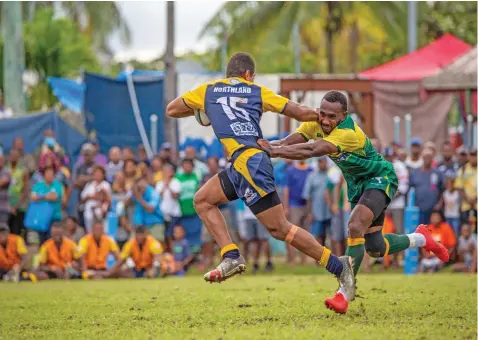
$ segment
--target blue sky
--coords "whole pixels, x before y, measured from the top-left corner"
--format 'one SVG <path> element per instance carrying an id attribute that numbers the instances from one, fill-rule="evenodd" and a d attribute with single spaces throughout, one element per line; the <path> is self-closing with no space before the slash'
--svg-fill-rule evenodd
<path id="1" fill-rule="evenodd" d="M 129 25 L 132 35 L 132 41 L 130 46 L 126 47 L 121 44 L 117 36 L 113 36 L 111 40 L 111 46 L 115 54 L 115 58 L 119 60 L 125 60 L 133 57 L 142 60 L 152 59 L 163 53 L 166 43 L 166 2 L 162 1 L 118 1 L 122 13 Z M 226 1 L 219 1 L 205 0 L 198 1 L 190 0 L 183 0 L 175 2 L 176 20 L 176 53 L 182 53 L 189 50 L 202 51 L 209 45 L 213 45 L 214 41 L 206 38 L 201 40 L 197 39 L 199 32 L 204 25 Z"/>

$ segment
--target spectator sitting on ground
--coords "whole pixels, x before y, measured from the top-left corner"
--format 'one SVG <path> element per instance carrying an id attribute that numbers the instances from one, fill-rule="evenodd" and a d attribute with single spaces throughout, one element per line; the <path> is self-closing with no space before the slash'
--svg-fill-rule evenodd
<path id="1" fill-rule="evenodd" d="M 125 177 L 123 172 L 116 172 L 112 186 L 112 205 L 111 210 L 118 216 L 118 230 L 115 238 L 120 248 L 124 245 L 129 238 L 132 231 L 131 223 L 134 212 L 134 205 L 131 204 L 132 192 L 126 190 L 125 183 Z"/>
<path id="2" fill-rule="evenodd" d="M 453 231 L 450 225 L 444 221 L 442 214 L 438 209 L 432 212 L 428 228 L 432 235 L 434 239 L 444 245 L 450 253 L 456 244 L 456 239 Z M 423 258 L 420 265 L 420 272 L 435 272 L 443 268 L 444 263 L 437 258 L 430 252 L 427 251 L 423 248 L 421 248 Z"/>
<path id="3" fill-rule="evenodd" d="M 420 217 L 419 224 L 426 224 L 430 223 L 430 215 L 433 210 L 439 210 L 441 207 L 441 199 L 444 185 L 443 184 L 443 180 L 440 173 L 432 167 L 433 157 L 432 151 L 426 148 L 423 152 L 422 161 L 423 165 L 419 168 L 412 170 L 410 174 L 410 179 L 409 186 L 415 188 L 416 205 L 420 211 Z"/>
<path id="4" fill-rule="evenodd" d="M 460 192 L 455 187 L 454 181 L 455 183 L 454 177 L 448 177 L 445 179 L 446 189 L 443 193 L 444 212 L 445 220 L 453 229 L 455 236 L 459 236 L 460 234 L 461 219 L 460 218 Z"/>
<path id="5" fill-rule="evenodd" d="M 20 137 L 15 137 L 14 141 L 13 142 L 12 149 L 16 149 L 19 153 L 20 155 L 20 159 L 19 161 L 21 165 L 25 167 L 28 171 L 29 176 L 31 176 L 35 171 L 37 167 L 36 165 L 35 158 L 30 154 L 25 154 L 24 147 L 24 143 L 22 138 Z"/>
<path id="6" fill-rule="evenodd" d="M 163 177 L 162 181 L 158 182 L 155 189 L 160 196 L 161 200 L 160 207 L 165 223 L 166 228 L 165 233 L 165 242 L 169 250 L 170 247 L 173 233 L 173 227 L 178 224 L 179 224 L 181 216 L 181 210 L 178 199 L 181 191 L 181 185 L 178 179 L 174 178 L 175 174 L 174 169 L 169 163 L 163 166 Z"/>
<path id="7" fill-rule="evenodd" d="M 74 271 L 79 272 L 79 265 L 75 261 L 76 243 L 64 236 L 64 227 L 61 222 L 54 222 L 51 227 L 51 238 L 42 245 L 40 249 L 40 265 L 38 269 L 33 271 L 32 274 L 35 275 L 37 280 L 60 279 L 70 279 Z"/>
<path id="8" fill-rule="evenodd" d="M 65 237 L 69 238 L 71 240 L 75 243 L 78 243 L 80 240 L 85 234 L 84 230 L 83 228 L 79 226 L 77 218 L 73 216 L 68 216 L 65 220 Z"/>
<path id="9" fill-rule="evenodd" d="M 0 223 L 8 223 L 9 215 L 10 211 L 9 202 L 9 187 L 11 180 L 11 174 L 8 168 L 5 164 L 5 156 L 0 151 Z"/>
<path id="10" fill-rule="evenodd" d="M 133 149 L 129 147 L 124 147 L 122 151 L 122 157 L 123 161 L 130 160 L 136 160 Z"/>
<path id="11" fill-rule="evenodd" d="M 420 138 L 415 137 L 411 139 L 410 144 L 410 156 L 408 156 L 405 162 L 405 163 L 409 169 L 417 169 L 422 167 L 423 165 L 422 152 L 422 142 Z"/>
<path id="12" fill-rule="evenodd" d="M 174 238 L 172 250 L 173 250 L 174 261 L 174 273 L 179 276 L 183 276 L 187 271 L 189 266 L 192 262 L 194 258 L 191 252 L 191 249 L 188 242 L 185 237 L 185 233 L 184 229 L 181 225 L 177 225 L 174 227 L 173 236 Z"/>
<path id="13" fill-rule="evenodd" d="M 470 225 L 465 223 L 461 227 L 461 235 L 459 236 L 457 250 L 458 248 L 458 255 L 457 262 L 452 265 L 453 271 L 458 272 L 473 272 L 474 268 L 472 268 L 473 262 L 473 258 L 477 245 L 477 241 L 476 234 L 472 234 L 472 229 Z"/>
<path id="14" fill-rule="evenodd" d="M 54 210 L 51 222 L 62 220 L 62 209 L 61 204 L 64 191 L 62 184 L 57 180 L 54 179 L 55 173 L 55 169 L 52 167 L 47 167 L 42 170 L 43 176 L 43 180 L 37 183 L 33 186 L 30 198 L 31 201 L 48 201 L 54 204 Z M 39 244 L 43 244 L 48 238 L 49 232 L 38 232 L 39 240 L 38 239 Z M 34 233 L 30 233 L 27 240 L 28 244 L 37 243 Z"/>
<path id="15" fill-rule="evenodd" d="M 104 219 L 111 203 L 111 186 L 105 179 L 105 169 L 98 165 L 94 167 L 92 179 L 85 187 L 81 193 L 81 201 L 84 205 L 84 223 L 87 233 L 91 232 L 94 220 L 100 219 L 100 220 Z"/>
<path id="16" fill-rule="evenodd" d="M 0 277 L 5 281 L 10 281 L 19 282 L 21 272 L 25 267 L 28 253 L 23 237 L 9 233 L 9 229 L 6 223 L 0 222 Z"/>
<path id="17" fill-rule="evenodd" d="M 477 224 L 477 211 L 478 207 L 477 192 L 478 188 L 477 183 L 477 149 L 470 150 L 468 158 L 469 162 L 462 168 L 458 172 L 458 176 L 455 184 L 457 189 L 460 190 L 462 203 L 461 207 L 462 223 L 470 223 L 474 231 L 476 231 Z"/>
<path id="18" fill-rule="evenodd" d="M 108 277 L 107 264 L 108 255 L 112 254 L 117 262 L 119 258 L 119 249 L 115 241 L 104 233 L 104 221 L 95 221 L 92 229 L 92 233 L 86 235 L 80 240 L 77 251 L 77 255 L 80 260 L 82 276 L 83 279 L 102 279 Z"/>
<path id="19" fill-rule="evenodd" d="M 117 173 L 123 170 L 123 162 L 120 148 L 115 146 L 110 149 L 109 154 L 109 160 L 106 166 L 106 178 L 108 182 L 112 183 L 114 178 L 116 174 Z"/>
<path id="20" fill-rule="evenodd" d="M 147 277 L 149 278 L 158 277 L 160 273 L 161 267 L 163 248 L 157 240 L 148 234 L 147 228 L 143 226 L 138 226 L 135 232 L 135 236 L 123 245 L 120 258 L 109 272 L 110 277 L 116 276 L 123 277 L 133 277 L 140 278 Z M 127 262 L 128 258 L 131 258 L 135 266 L 131 268 L 123 265 Z"/>
<path id="21" fill-rule="evenodd" d="M 197 158 L 197 156 L 196 149 L 192 146 L 187 146 L 184 152 L 184 158 L 187 159 L 193 160 L 194 164 L 194 172 L 199 180 L 201 181 L 204 176 L 209 172 L 208 166 L 203 162 Z M 179 168 L 177 172 L 179 174 L 183 174 L 184 172 L 183 168 Z"/>
<path id="22" fill-rule="evenodd" d="M 159 156 L 154 156 L 152 159 L 151 163 L 152 179 L 152 185 L 156 186 L 158 182 L 162 181 L 163 179 L 163 162 Z"/>
<path id="23" fill-rule="evenodd" d="M 25 211 L 28 205 L 29 187 L 29 172 L 20 162 L 20 154 L 18 150 L 12 148 L 10 151 L 10 158 L 7 167 L 11 175 L 11 181 L 8 192 L 9 198 L 9 204 L 10 212 L 8 222 L 11 234 L 22 235 L 24 230 L 24 223 Z"/>
<path id="24" fill-rule="evenodd" d="M 447 141 L 442 144 L 442 163 L 438 165 L 438 169 L 442 175 L 443 179 L 448 177 L 452 178 L 456 178 L 456 176 L 459 166 L 457 162 L 455 162 L 453 158 L 454 154 L 453 148 L 450 142 Z"/>
<path id="25" fill-rule="evenodd" d="M 164 242 L 164 220 L 160 208 L 160 196 L 148 183 L 145 179 L 139 179 L 133 188 L 133 194 L 136 204 L 134 216 L 134 224 L 137 226 L 142 225 L 148 228 L 150 235 L 160 242 Z"/>
<path id="26" fill-rule="evenodd" d="M 142 144 L 141 143 L 138 147 L 138 156 L 137 161 L 138 159 L 138 164 L 144 163 L 148 168 L 150 165 L 150 161 L 148 158 L 148 157 L 145 146 Z"/>

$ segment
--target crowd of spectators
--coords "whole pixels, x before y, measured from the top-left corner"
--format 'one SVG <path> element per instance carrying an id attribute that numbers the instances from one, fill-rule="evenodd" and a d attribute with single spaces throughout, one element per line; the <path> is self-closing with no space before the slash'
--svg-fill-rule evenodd
<path id="1" fill-rule="evenodd" d="M 185 275 L 192 264 L 198 264 L 202 270 L 213 265 L 216 245 L 196 213 L 193 202 L 194 195 L 206 181 L 228 165 L 227 160 L 214 157 L 203 159 L 193 147 L 187 147 L 180 155 L 167 142 L 162 145 L 157 155 L 149 160 L 142 144 L 137 149 L 112 147 L 107 155 L 102 154 L 97 141 L 92 139 L 81 147 L 81 156 L 73 162 L 56 140 L 53 131 L 46 130 L 42 145 L 32 154 L 25 154 L 23 140 L 16 137 L 11 150 L 0 150 L 0 276 L 7 280 L 19 280 L 22 272 L 26 279 L 70 278 L 149 277 L 164 275 Z M 375 147 L 394 165 L 399 181 L 399 193 L 392 201 L 387 212 L 385 232 L 404 232 L 404 213 L 410 188 L 414 188 L 416 205 L 420 212 L 420 223 L 428 224 L 434 236 L 448 248 L 453 259 L 453 269 L 457 271 L 476 270 L 477 150 L 455 149 L 447 141 L 439 148 L 432 142 L 423 144 L 419 138 L 412 138 L 409 155 L 399 144 L 382 148 L 378 140 L 373 140 Z M 293 224 L 308 228 L 321 243 L 329 245 L 335 254 L 343 255 L 346 247 L 347 223 L 351 207 L 348 202 L 346 184 L 340 170 L 326 157 L 304 161 L 275 160 L 274 167 L 277 187 L 282 198 L 286 215 Z M 231 202 L 220 207 L 234 241 L 241 244 L 244 255 L 252 262 L 254 272 L 261 270 L 260 261 L 264 257 L 263 271 L 273 271 L 271 243 L 267 232 L 242 202 Z M 439 270 L 445 265 L 428 253 L 422 252 L 420 267 L 423 272 Z M 297 263 L 294 248 L 286 248 L 286 263 L 293 265 Z M 401 266 L 401 256 L 383 260 L 384 265 Z M 45 230 L 34 227 L 45 216 L 49 216 Z M 365 259 L 364 270 L 368 270 L 371 259 Z M 310 260 L 302 255 L 299 262 L 306 263 Z"/>

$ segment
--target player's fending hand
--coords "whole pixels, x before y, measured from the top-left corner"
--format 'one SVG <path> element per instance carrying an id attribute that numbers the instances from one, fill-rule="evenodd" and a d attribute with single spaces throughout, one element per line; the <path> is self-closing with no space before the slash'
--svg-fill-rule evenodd
<path id="1" fill-rule="evenodd" d="M 272 154 L 273 147 L 269 141 L 264 139 L 258 139 L 257 143 L 259 147 L 270 155 Z"/>

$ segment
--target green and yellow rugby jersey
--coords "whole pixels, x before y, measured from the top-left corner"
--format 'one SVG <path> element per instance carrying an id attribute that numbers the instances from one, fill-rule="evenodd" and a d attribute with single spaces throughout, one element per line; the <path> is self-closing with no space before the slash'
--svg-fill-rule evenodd
<path id="1" fill-rule="evenodd" d="M 329 134 L 324 133 L 319 123 L 315 122 L 308 122 L 302 123 L 296 131 L 302 135 L 306 140 L 315 140 L 322 139 L 336 146 L 340 152 L 328 155 L 341 170 L 347 183 L 349 201 L 353 203 L 357 203 L 364 191 L 373 188 L 383 190 L 391 200 L 394 196 L 398 186 L 398 181 L 392 164 L 384 159 L 375 149 L 372 145 L 369 139 L 361 129 L 348 114 L 345 119 Z"/>

